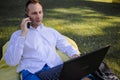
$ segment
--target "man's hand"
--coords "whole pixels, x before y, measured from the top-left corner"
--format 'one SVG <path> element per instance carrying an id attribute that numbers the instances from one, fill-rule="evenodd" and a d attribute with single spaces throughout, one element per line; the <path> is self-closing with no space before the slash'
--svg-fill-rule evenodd
<path id="1" fill-rule="evenodd" d="M 89 78 L 85 77 L 80 80 L 92 80 Z"/>
<path id="2" fill-rule="evenodd" d="M 30 19 L 28 16 L 28 18 L 24 18 L 22 21 L 20 25 L 22 32 L 21 31 L 21 36 L 26 36 L 27 32 L 28 32 L 27 23 L 32 21 Z"/>
<path id="3" fill-rule="evenodd" d="M 80 56 L 78 54 L 74 54 L 74 56 L 73 54 L 71 58 L 75 58 Z"/>

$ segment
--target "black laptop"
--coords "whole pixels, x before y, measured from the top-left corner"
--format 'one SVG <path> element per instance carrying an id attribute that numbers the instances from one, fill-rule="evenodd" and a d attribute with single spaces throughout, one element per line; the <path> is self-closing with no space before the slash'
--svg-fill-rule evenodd
<path id="1" fill-rule="evenodd" d="M 97 70 L 104 58 L 110 46 L 108 46 L 110 45 L 106 46 L 97 50 L 94 51 L 81 56 L 67 61 L 62 64 L 52 68 L 46 71 L 42 72 L 39 74 L 37 75 L 43 80 L 79 80 L 83 77 L 91 73 L 92 73 Z"/>

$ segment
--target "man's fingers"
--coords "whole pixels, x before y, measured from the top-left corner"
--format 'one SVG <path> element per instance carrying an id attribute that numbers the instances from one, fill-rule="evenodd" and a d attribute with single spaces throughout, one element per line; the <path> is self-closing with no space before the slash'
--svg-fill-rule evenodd
<path id="1" fill-rule="evenodd" d="M 29 21 L 30 22 L 31 22 L 30 18 L 26 18 L 21 21 L 24 23 L 25 23 Z"/>
<path id="2" fill-rule="evenodd" d="M 75 58 L 80 56 L 78 54 L 74 54 L 74 56 L 73 54 L 71 58 Z"/>

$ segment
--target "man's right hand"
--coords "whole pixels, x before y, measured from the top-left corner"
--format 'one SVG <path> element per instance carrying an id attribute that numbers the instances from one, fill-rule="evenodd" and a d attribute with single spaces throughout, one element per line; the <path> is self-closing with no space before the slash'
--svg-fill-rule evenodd
<path id="1" fill-rule="evenodd" d="M 24 18 L 22 21 L 20 25 L 22 32 L 21 31 L 21 36 L 26 36 L 27 32 L 28 32 L 27 23 L 32 21 L 30 19 L 28 16 L 28 18 Z"/>

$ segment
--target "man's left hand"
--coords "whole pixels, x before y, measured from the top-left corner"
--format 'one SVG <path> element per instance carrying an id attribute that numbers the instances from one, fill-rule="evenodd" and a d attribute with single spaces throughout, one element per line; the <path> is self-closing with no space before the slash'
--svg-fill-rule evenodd
<path id="1" fill-rule="evenodd" d="M 71 56 L 71 58 L 75 58 L 80 56 L 77 54 L 75 54 Z"/>

